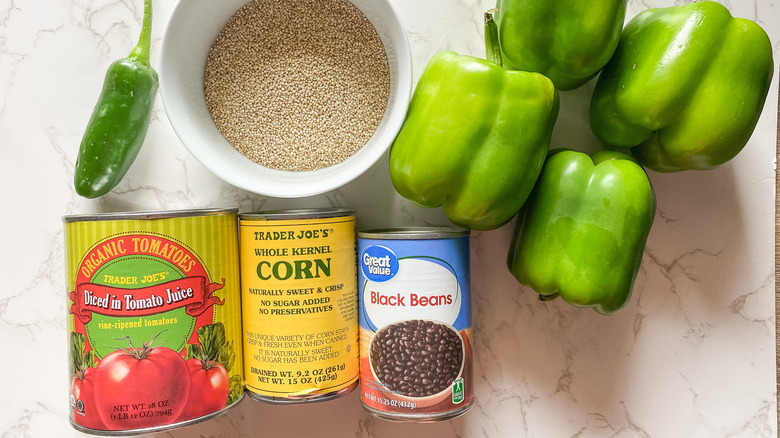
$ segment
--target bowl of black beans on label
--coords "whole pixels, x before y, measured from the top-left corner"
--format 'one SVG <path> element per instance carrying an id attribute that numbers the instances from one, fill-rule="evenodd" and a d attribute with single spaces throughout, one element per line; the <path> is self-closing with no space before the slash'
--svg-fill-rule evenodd
<path id="1" fill-rule="evenodd" d="M 392 394 L 401 399 L 413 400 L 419 407 L 435 404 L 444 399 L 450 397 L 452 384 L 462 373 L 464 366 L 464 341 L 458 331 L 448 324 L 432 320 L 414 319 L 392 323 L 378 330 L 370 343 L 370 354 L 369 361 L 375 378 Z"/>

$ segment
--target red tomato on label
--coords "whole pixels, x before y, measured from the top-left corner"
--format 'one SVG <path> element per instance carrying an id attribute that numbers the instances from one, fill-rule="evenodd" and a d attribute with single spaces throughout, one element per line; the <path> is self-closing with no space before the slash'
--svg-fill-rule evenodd
<path id="1" fill-rule="evenodd" d="M 188 400 L 179 420 L 182 421 L 200 417 L 213 413 L 225 407 L 229 393 L 229 378 L 225 367 L 219 363 L 197 359 L 190 359 L 186 361 L 191 377 L 191 386 Z"/>
<path id="2" fill-rule="evenodd" d="M 103 358 L 97 366 L 94 385 L 95 399 L 101 419 L 109 430 L 125 430 L 151 427 L 173 423 L 179 416 L 184 408 L 190 389 L 190 378 L 188 369 L 184 360 L 177 352 L 165 347 L 149 347 L 146 343 L 142 349 L 132 348 L 114 351 Z"/>
<path id="3" fill-rule="evenodd" d="M 99 415 L 94 398 L 94 381 L 96 369 L 89 367 L 82 372 L 73 377 L 71 385 L 72 403 L 75 403 L 72 417 L 74 422 L 84 427 L 92 429 L 104 429 L 105 427 Z"/>

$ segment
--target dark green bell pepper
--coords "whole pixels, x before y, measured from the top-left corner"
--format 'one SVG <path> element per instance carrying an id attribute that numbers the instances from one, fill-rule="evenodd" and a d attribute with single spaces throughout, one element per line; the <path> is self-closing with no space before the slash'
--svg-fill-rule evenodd
<path id="1" fill-rule="evenodd" d="M 496 228 L 509 221 L 525 202 L 542 167 L 558 111 L 558 94 L 550 80 L 540 74 L 506 70 L 490 61 L 446 51 L 436 54 L 430 59 L 414 91 L 406 118 L 390 150 L 390 173 L 393 185 L 402 196 L 424 207 L 443 206 L 443 210 L 452 222 L 463 227 L 480 230 Z"/>
<path id="2" fill-rule="evenodd" d="M 611 57 L 617 45 L 626 14 L 626 0 L 583 1 L 579 0 L 497 0 L 495 18 L 498 25 L 499 39 L 505 67 L 510 69 L 539 72 L 549 77 L 559 90 L 569 90 L 577 88 L 595 76 Z"/>
<path id="3" fill-rule="evenodd" d="M 152 0 L 145 0 L 143 24 L 139 41 L 128 57 L 117 60 L 110 65 L 106 73 L 102 90 L 91 116 L 81 142 L 75 168 L 74 183 L 77 194 L 87 198 L 95 198 L 106 194 L 120 182 L 137 156 L 144 142 L 150 121 L 154 102 L 159 83 L 157 74 L 150 64 L 150 53 L 152 14 Z"/>
<path id="4" fill-rule="evenodd" d="M 558 296 L 571 305 L 592 308 L 601 314 L 611 314 L 622 308 L 629 299 L 641 262 L 645 245 L 654 219 L 656 204 L 654 191 L 644 169 L 629 156 L 621 152 L 599 151 L 591 157 L 583 153 L 569 150 L 551 151 L 536 185 L 526 204 L 523 219 L 518 221 L 518 228 L 509 253 L 509 268 L 519 282 L 534 289 L 544 301 Z"/>
<path id="5" fill-rule="evenodd" d="M 747 143 L 759 119 L 768 91 L 773 71 L 772 47 L 768 36 L 760 26 L 750 20 L 733 17 L 724 6 L 709 0 L 674 7 L 650 9 L 639 14 L 626 25 L 614 56 L 602 71 L 593 94 L 590 110 L 590 125 L 595 135 L 609 146 L 632 147 L 632 154 L 645 166 L 658 172 L 672 172 L 690 169 L 703 170 L 715 168 L 736 156 Z"/>

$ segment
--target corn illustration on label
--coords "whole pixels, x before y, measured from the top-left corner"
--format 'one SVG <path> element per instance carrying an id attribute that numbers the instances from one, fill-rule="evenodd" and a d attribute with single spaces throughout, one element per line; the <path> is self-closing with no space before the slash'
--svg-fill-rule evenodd
<path id="1" fill-rule="evenodd" d="M 312 400 L 330 397 L 355 387 L 359 376 L 359 362 L 355 248 L 355 219 L 353 215 L 330 217 L 305 217 L 301 219 L 276 220 L 242 215 L 240 223 L 242 298 L 244 336 L 246 388 L 250 396 L 268 401 L 281 400 Z"/>
<path id="2" fill-rule="evenodd" d="M 70 334 L 71 420 L 76 427 L 88 431 L 162 430 L 173 425 L 199 420 L 233 405 L 243 394 L 239 276 L 238 269 L 237 211 L 219 211 L 122 214 L 65 217 L 65 232 Z"/>

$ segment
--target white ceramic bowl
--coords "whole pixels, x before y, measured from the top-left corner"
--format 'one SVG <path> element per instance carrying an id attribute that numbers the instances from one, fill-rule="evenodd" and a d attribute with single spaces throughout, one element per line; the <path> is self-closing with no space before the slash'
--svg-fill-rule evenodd
<path id="1" fill-rule="evenodd" d="M 384 46 L 388 61 L 390 74 L 390 95 L 385 112 L 377 129 L 367 143 L 356 153 L 344 161 L 329 167 L 311 171 L 289 171 L 273 169 L 257 164 L 240 153 L 218 131 L 206 106 L 203 81 L 208 52 L 213 42 L 226 23 L 248 0 L 180 0 L 173 12 L 163 37 L 159 65 L 160 89 L 164 106 L 171 125 L 182 142 L 198 161 L 223 180 L 235 186 L 258 194 L 276 197 L 291 198 L 320 194 L 340 187 L 362 174 L 381 157 L 391 144 L 401 126 L 407 110 L 412 88 L 412 65 L 409 45 L 405 30 L 397 14 L 387 0 L 348 0 L 364 13 L 375 28 Z"/>

